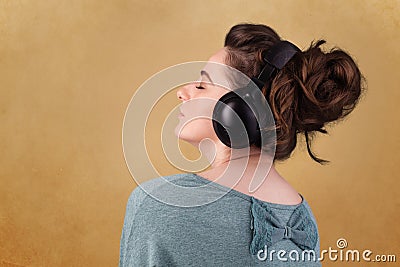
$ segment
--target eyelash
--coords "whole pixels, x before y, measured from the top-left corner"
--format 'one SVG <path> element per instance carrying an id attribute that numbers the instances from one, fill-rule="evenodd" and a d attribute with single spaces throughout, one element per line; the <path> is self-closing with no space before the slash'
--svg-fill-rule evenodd
<path id="1" fill-rule="evenodd" d="M 198 89 L 206 89 L 202 86 L 194 86 Z"/>

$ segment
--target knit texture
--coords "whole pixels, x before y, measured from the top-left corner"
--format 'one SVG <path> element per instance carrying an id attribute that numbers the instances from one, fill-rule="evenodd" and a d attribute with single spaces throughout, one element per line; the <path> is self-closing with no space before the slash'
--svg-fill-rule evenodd
<path id="1" fill-rule="evenodd" d="M 307 202 L 301 194 L 303 201 L 296 205 L 287 205 L 265 202 L 243 193 L 208 180 L 195 174 L 185 173 L 151 179 L 135 188 L 128 199 L 120 243 L 120 253 L 119 266 L 269 266 L 300 266 L 304 267 L 313 266 L 322 266 L 318 259 L 320 253 L 317 223 Z M 182 207 L 169 205 L 154 198 L 151 193 L 161 189 L 160 184 L 166 180 L 176 185 L 202 188 L 205 184 L 209 186 L 204 192 L 211 195 L 210 191 L 215 190 L 216 193 L 226 192 L 222 197 L 208 204 L 192 207 Z M 306 260 L 301 258 L 302 253 L 310 248 L 315 254 L 314 258 Z M 287 251 L 285 255 L 280 254 L 280 258 L 276 255 L 279 250 Z M 173 191 L 169 190 L 170 195 L 174 195 Z M 297 255 L 301 257 L 292 258 Z"/>

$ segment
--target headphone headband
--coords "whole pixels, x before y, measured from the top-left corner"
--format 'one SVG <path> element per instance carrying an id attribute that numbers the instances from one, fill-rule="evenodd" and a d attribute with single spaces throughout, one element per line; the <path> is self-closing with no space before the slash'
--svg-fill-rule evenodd
<path id="1" fill-rule="evenodd" d="M 287 63 L 296 53 L 301 51 L 297 46 L 292 43 L 288 41 L 279 41 L 271 47 L 266 51 L 264 59 L 265 63 L 266 63 L 261 72 L 253 81 L 261 88 L 262 88 L 264 84 L 270 82 L 275 75 L 277 71 L 282 69 Z"/>

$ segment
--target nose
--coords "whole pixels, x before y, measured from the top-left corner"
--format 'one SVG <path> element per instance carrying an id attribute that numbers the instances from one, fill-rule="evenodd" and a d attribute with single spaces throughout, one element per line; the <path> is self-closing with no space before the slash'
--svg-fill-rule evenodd
<path id="1" fill-rule="evenodd" d="M 178 99 L 182 101 L 187 101 L 189 97 L 188 92 L 188 88 L 186 88 L 190 85 L 184 85 L 186 86 L 182 86 L 178 89 L 177 94 Z"/>

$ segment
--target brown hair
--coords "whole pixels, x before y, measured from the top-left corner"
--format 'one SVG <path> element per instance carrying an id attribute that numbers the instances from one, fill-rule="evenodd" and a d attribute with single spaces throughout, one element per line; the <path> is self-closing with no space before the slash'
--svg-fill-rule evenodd
<path id="1" fill-rule="evenodd" d="M 319 46 L 325 43 L 325 39 L 312 42 L 307 50 L 297 53 L 273 79 L 271 83 L 270 92 L 266 97 L 274 117 L 276 128 L 276 136 L 277 140 L 274 160 L 282 161 L 288 159 L 296 146 L 298 133 L 304 133 L 308 152 L 312 159 L 322 164 L 330 161 L 317 158 L 311 151 L 310 143 L 316 131 L 326 134 L 329 133 L 323 128 L 327 123 L 342 119 L 350 113 L 356 106 L 364 89 L 362 85 L 364 79 L 357 65 L 349 54 L 336 47 L 327 52 L 323 52 Z M 263 55 L 269 48 L 281 39 L 275 31 L 266 25 L 244 23 L 233 26 L 226 35 L 224 46 L 227 50 L 226 64 L 240 71 L 250 77 L 257 76 L 264 66 Z M 267 93 L 267 87 L 262 89 L 264 95 Z M 255 145 L 260 147 L 260 143 Z"/>

